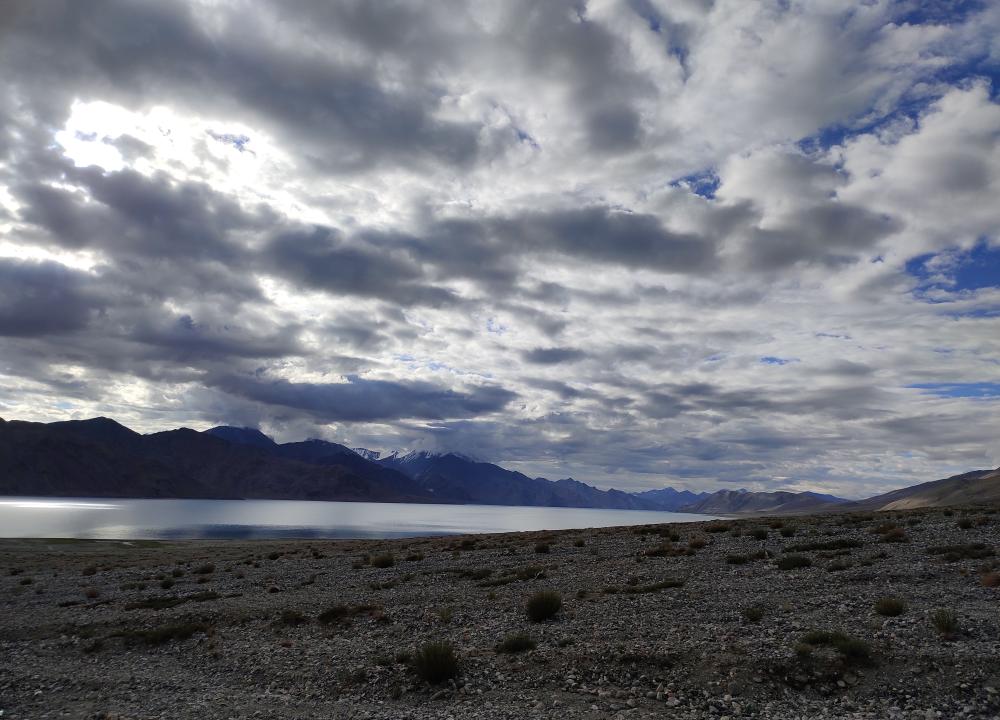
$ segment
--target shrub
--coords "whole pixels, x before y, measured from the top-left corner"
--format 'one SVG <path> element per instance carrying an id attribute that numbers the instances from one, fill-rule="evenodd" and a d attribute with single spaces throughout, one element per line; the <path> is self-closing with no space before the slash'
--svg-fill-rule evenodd
<path id="1" fill-rule="evenodd" d="M 91 565 L 83 568 L 81 574 L 84 576 L 91 576 L 96 574 L 97 570 L 96 566 Z"/>
<path id="2" fill-rule="evenodd" d="M 988 546 L 983 543 L 973 543 L 975 544 L 939 546 L 932 546 L 927 548 L 927 553 L 933 555 L 942 555 L 944 560 L 948 562 L 954 562 L 966 559 L 981 559 L 993 556 L 994 552 L 993 548 Z"/>
<path id="3" fill-rule="evenodd" d="M 745 555 L 728 555 L 726 558 L 726 562 L 729 564 L 733 564 L 735 565 L 748 563 L 750 560 L 749 556 Z"/>
<path id="4" fill-rule="evenodd" d="M 666 579 L 658 582 L 646 585 L 631 585 L 625 588 L 623 592 L 627 594 L 637 594 L 658 592 L 663 589 L 680 587 L 684 585 L 684 580 Z"/>
<path id="5" fill-rule="evenodd" d="M 862 547 L 863 543 L 857 540 L 846 538 L 840 538 L 835 540 L 825 541 L 817 541 L 790 545 L 784 548 L 784 551 L 789 552 L 828 551 L 849 549 Z"/>
<path id="6" fill-rule="evenodd" d="M 168 578 L 164 578 L 159 584 L 162 589 L 169 589 L 173 587 L 175 583 L 174 579 Z"/>
<path id="7" fill-rule="evenodd" d="M 98 588 L 94 587 L 87 587 L 84 591 L 84 595 L 89 599 L 96 599 L 100 594 Z"/>
<path id="8" fill-rule="evenodd" d="M 212 574 L 215 570 L 215 565 L 212 563 L 206 563 L 201 565 L 194 570 L 195 574 L 203 575 Z"/>
<path id="9" fill-rule="evenodd" d="M 526 608 L 528 618 L 533 622 L 541 622 L 554 616 L 558 613 L 562 606 L 562 601 L 561 596 L 557 591 L 545 590 L 537 592 L 530 597 L 527 603 Z"/>
<path id="10" fill-rule="evenodd" d="M 729 531 L 731 527 L 730 523 L 720 522 L 709 522 L 704 526 L 704 530 L 710 533 L 719 533 Z"/>
<path id="11" fill-rule="evenodd" d="M 996 572 L 987 572 L 982 576 L 981 581 L 982 586 L 987 587 L 1000 587 L 1000 573 Z"/>
<path id="12" fill-rule="evenodd" d="M 957 615 L 952 609 L 941 608 L 934 611 L 931 616 L 931 621 L 942 637 L 948 639 L 954 636 L 957 632 L 959 628 L 959 624 Z"/>
<path id="13" fill-rule="evenodd" d="M 957 527 L 961 529 L 971 529 L 974 524 L 971 518 L 965 517 L 961 517 L 957 522 Z"/>
<path id="14" fill-rule="evenodd" d="M 810 653 L 799 646 L 813 647 L 820 646 L 829 646 L 836 650 L 842 657 L 846 661 L 862 664 L 870 663 L 872 653 L 869 645 L 864 641 L 839 631 L 832 631 L 819 630 L 806 633 L 796 647 L 796 652 L 801 655 L 807 655 Z"/>
<path id="15" fill-rule="evenodd" d="M 791 526 L 785 526 L 780 528 L 780 533 L 782 537 L 793 537 L 796 533 L 796 528 Z"/>
<path id="16" fill-rule="evenodd" d="M 691 537 L 688 541 L 688 547 L 692 549 L 700 549 L 704 548 L 707 544 L 707 539 L 703 537 L 698 536 L 696 537 Z"/>
<path id="17" fill-rule="evenodd" d="M 163 644 L 172 640 L 186 640 L 198 632 L 209 633 L 210 627 L 203 623 L 188 622 L 179 624 L 167 625 L 148 630 L 119 632 L 113 635 L 123 637 L 127 642 L 144 641 L 151 645 Z"/>
<path id="18" fill-rule="evenodd" d="M 777 562 L 777 567 L 782 570 L 791 570 L 810 566 L 813 564 L 810 557 L 802 555 L 791 554 L 781 557 Z"/>
<path id="19" fill-rule="evenodd" d="M 548 554 L 550 551 L 550 547 L 548 543 L 537 543 L 534 548 L 535 553 L 544 554 Z"/>
<path id="20" fill-rule="evenodd" d="M 283 625 L 292 626 L 296 626 L 304 624 L 308 622 L 306 618 L 300 611 L 294 610 L 283 610 L 280 614 L 278 622 Z"/>
<path id="21" fill-rule="evenodd" d="M 458 662 L 452 645 L 445 642 L 432 642 L 424 645 L 415 652 L 412 661 L 413 668 L 419 677 L 432 684 L 438 684 L 455 677 L 458 675 Z"/>
<path id="22" fill-rule="evenodd" d="M 515 633 L 507 636 L 495 648 L 497 653 L 506 654 L 510 654 L 534 650 L 537 646 L 536 641 L 530 636 L 524 633 Z"/>
<path id="23" fill-rule="evenodd" d="M 890 617 L 898 616 L 907 611 L 907 604 L 904 600 L 894 597 L 883 597 L 876 600 L 874 607 L 876 613 L 883 616 Z"/>
<path id="24" fill-rule="evenodd" d="M 390 553 L 383 553 L 371 557 L 370 562 L 371 566 L 378 568 L 385 568 L 392 567 L 395 563 L 394 556 Z"/>
<path id="25" fill-rule="evenodd" d="M 586 543 L 585 542 L 582 538 L 578 538 L 573 542 L 574 547 L 584 547 Z"/>
<path id="26" fill-rule="evenodd" d="M 768 529 L 763 527 L 753 529 L 750 534 L 754 539 L 762 541 L 767 539 L 768 535 Z"/>
<path id="27" fill-rule="evenodd" d="M 745 619 L 749 622 L 755 623 L 761 620 L 765 613 L 763 608 L 759 605 L 753 605 L 743 609 L 741 613 L 744 619 Z"/>
<path id="28" fill-rule="evenodd" d="M 379 611 L 377 607 L 370 605 L 353 605 L 339 604 L 329 608 L 318 615 L 317 619 L 321 623 L 327 625 L 339 622 L 345 622 L 349 623 L 353 617 L 361 614 L 368 613 L 374 615 Z"/>
<path id="29" fill-rule="evenodd" d="M 280 558 L 282 554 L 283 553 L 279 552 L 275 551 L 276 552 L 272 552 L 267 556 L 269 560 L 274 561 Z"/>
<path id="30" fill-rule="evenodd" d="M 880 538 L 880 542 L 887 543 L 900 543 L 910 541 L 903 528 L 896 527 L 883 534 Z"/>

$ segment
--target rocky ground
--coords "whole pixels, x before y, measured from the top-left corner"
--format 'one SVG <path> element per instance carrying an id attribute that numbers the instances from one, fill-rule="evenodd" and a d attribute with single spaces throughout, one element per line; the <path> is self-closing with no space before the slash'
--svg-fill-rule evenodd
<path id="1" fill-rule="evenodd" d="M 30 718 L 646 718 L 994 718 L 1000 716 L 1000 574 L 1000 513 L 982 509 L 773 519 L 751 519 L 629 528 L 386 541 L 162 542 L 0 541 L 0 718 Z M 457 657 L 458 676 L 433 685 L 417 675 L 414 655 L 426 642 L 450 642 Z M 551 619 L 532 623 L 524 610 L 530 595 L 547 589 L 561 594 L 563 606 Z M 536 648 L 515 653 L 498 653 L 496 644 L 516 633 L 527 634 Z"/>

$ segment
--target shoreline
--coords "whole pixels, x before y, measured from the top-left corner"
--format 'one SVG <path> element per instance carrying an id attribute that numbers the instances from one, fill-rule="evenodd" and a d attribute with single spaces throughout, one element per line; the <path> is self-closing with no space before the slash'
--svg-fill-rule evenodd
<path id="1" fill-rule="evenodd" d="M 320 540 L 113 540 L 1 539 L 0 709 L 4 718 L 75 717 L 115 718 L 348 717 L 391 718 L 657 717 L 778 718 L 796 717 L 903 718 L 994 717 L 1000 710 L 1000 587 L 987 586 L 997 567 L 999 515 L 994 507 L 682 522 L 661 525 L 388 539 Z M 417 677 L 412 656 L 427 642 L 450 642 L 458 658 L 458 677 L 435 685 Z M 563 606 L 552 619 L 531 623 L 524 605 L 539 590 L 559 593 Z M 933 624 L 936 611 L 953 609 L 959 627 L 947 638 Z M 498 653 L 497 644 L 520 633 L 536 645 L 525 652 Z M 874 603 L 888 595 L 906 604 L 899 616 L 880 615 Z M 951 546 L 958 558 L 927 550 Z M 790 557 L 807 558 L 800 567 L 785 567 Z"/>

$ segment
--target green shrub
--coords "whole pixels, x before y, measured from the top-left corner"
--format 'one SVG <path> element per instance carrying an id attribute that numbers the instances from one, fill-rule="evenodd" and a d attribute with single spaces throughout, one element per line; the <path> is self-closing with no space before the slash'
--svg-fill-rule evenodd
<path id="1" fill-rule="evenodd" d="M 191 622 L 167 625 L 147 630 L 133 630 L 119 631 L 111 636 L 116 637 L 123 637 L 127 643 L 142 641 L 152 645 L 162 644 L 174 640 L 185 640 L 200 632 L 208 633 L 211 627 L 203 623 Z"/>
<path id="2" fill-rule="evenodd" d="M 749 622 L 755 623 L 761 620 L 765 613 L 763 608 L 759 605 L 752 605 L 742 610 L 742 616 Z"/>
<path id="3" fill-rule="evenodd" d="M 382 553 L 371 557 L 370 562 L 371 566 L 378 568 L 386 568 L 394 566 L 395 562 L 394 556 L 390 553 Z"/>
<path id="4" fill-rule="evenodd" d="M 957 632 L 959 628 L 959 624 L 957 615 L 952 609 L 941 608 L 934 611 L 931 616 L 932 623 L 941 635 L 947 639 L 953 637 Z"/>
<path id="5" fill-rule="evenodd" d="M 212 563 L 205 563 L 194 570 L 195 574 L 203 575 L 212 574 L 215 570 L 215 565 Z"/>
<path id="6" fill-rule="evenodd" d="M 880 615 L 888 617 L 893 617 L 901 615 L 907 610 L 907 604 L 904 600 L 894 597 L 882 597 L 877 599 L 874 605 L 875 612 Z"/>
<path id="7" fill-rule="evenodd" d="M 562 606 L 562 601 L 561 596 L 558 592 L 549 590 L 545 590 L 534 593 L 529 599 L 526 606 L 527 615 L 530 620 L 534 622 L 541 622 L 554 616 L 558 613 Z"/>
<path id="8" fill-rule="evenodd" d="M 546 554 L 550 553 L 550 547 L 548 543 L 541 542 L 543 543 L 537 543 L 534 548 L 534 552 L 541 554 Z"/>
<path id="9" fill-rule="evenodd" d="M 948 562 L 954 562 L 965 559 L 981 559 L 993 556 L 995 554 L 993 548 L 982 543 L 972 543 L 974 544 L 938 546 L 932 546 L 927 548 L 927 553 L 933 555 L 942 555 L 944 560 Z"/>
<path id="10" fill-rule="evenodd" d="M 524 652 L 534 650 L 537 646 L 536 641 L 530 636 L 524 633 L 515 633 L 507 636 L 495 648 L 497 653 L 506 654 L 510 654 Z"/>
<path id="11" fill-rule="evenodd" d="M 458 675 L 458 662 L 452 645 L 445 642 L 431 642 L 424 645 L 415 652 L 412 659 L 412 666 L 417 675 L 429 683 L 438 684 L 455 677 Z"/>
<path id="12" fill-rule="evenodd" d="M 781 557 L 777 562 L 777 567 L 782 570 L 789 570 L 812 566 L 812 559 L 807 556 L 801 555 L 791 554 Z"/>
<path id="13" fill-rule="evenodd" d="M 829 646 L 833 648 L 841 655 L 844 660 L 860 664 L 866 664 L 871 661 L 872 653 L 870 646 L 864 641 L 839 631 L 832 631 L 819 630 L 806 633 L 801 639 L 799 645 L 810 646 Z M 796 652 L 802 655 L 798 646 L 796 646 Z"/>
<path id="14" fill-rule="evenodd" d="M 638 594 L 658 592 L 663 589 L 680 587 L 684 585 L 684 581 L 675 579 L 666 579 L 655 583 L 644 585 L 631 585 L 626 587 L 623 592 L 627 594 Z"/>
<path id="15" fill-rule="evenodd" d="M 848 538 L 839 538 L 828 541 L 818 541 L 789 545 L 784 548 L 785 552 L 827 551 L 849 549 L 862 547 L 863 543 L 857 540 Z"/>

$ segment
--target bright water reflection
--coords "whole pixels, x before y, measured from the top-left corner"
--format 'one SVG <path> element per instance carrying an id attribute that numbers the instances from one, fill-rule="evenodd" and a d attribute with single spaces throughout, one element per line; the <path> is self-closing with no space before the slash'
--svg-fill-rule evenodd
<path id="1" fill-rule="evenodd" d="M 385 503 L 359 503 L 273 500 L 162 500 L 63 498 L 17 498 L 0 498 L 0 537 L 31 537 L 113 539 L 252 538 L 344 538 L 385 537 L 526 531 L 697 521 L 711 516 L 664 512 L 596 509 Z"/>

